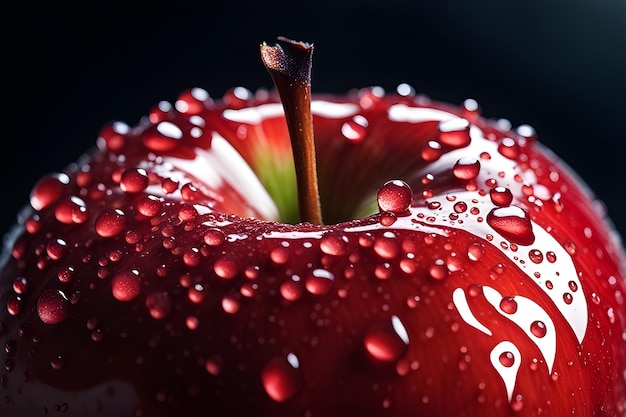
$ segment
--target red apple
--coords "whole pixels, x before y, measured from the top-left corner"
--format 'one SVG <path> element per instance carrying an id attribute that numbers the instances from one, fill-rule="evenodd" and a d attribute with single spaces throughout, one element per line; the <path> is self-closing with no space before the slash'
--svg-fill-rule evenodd
<path id="1" fill-rule="evenodd" d="M 458 107 L 417 95 L 407 84 L 390 93 L 377 87 L 352 90 L 342 97 L 309 93 L 312 46 L 281 38 L 275 46 L 261 45 L 264 62 L 279 92 L 235 88 L 218 100 L 199 87 L 184 91 L 173 103 L 159 102 L 135 127 L 118 122 L 103 126 L 95 149 L 64 170 L 39 180 L 16 226 L 7 236 L 0 274 L 0 340 L 4 346 L 0 413 L 6 417 L 52 415 L 77 416 L 438 416 L 623 416 L 626 409 L 626 332 L 624 252 L 619 237 L 584 182 L 538 140 L 530 126 L 512 127 L 484 117 L 473 99 Z"/>

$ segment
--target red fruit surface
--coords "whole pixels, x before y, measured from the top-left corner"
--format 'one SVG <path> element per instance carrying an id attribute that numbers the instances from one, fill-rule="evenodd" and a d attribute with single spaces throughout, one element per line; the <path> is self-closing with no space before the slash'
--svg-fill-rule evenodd
<path id="1" fill-rule="evenodd" d="M 62 172 L 42 179 L 32 191 L 30 204 L 8 237 L 0 275 L 0 343 L 4 345 L 0 411 L 4 416 L 208 416 L 578 416 L 622 417 L 626 408 L 626 330 L 624 260 L 621 242 L 590 191 L 568 167 L 538 141 L 529 127 L 514 129 L 481 116 L 471 102 L 457 107 L 405 92 L 386 93 L 377 87 L 350 92 L 345 96 L 314 96 L 313 105 L 319 184 L 325 225 L 295 224 L 293 166 L 282 106 L 273 92 L 235 89 L 215 101 L 202 88 L 185 91 L 173 104 L 159 103 L 135 127 L 117 122 L 103 127 L 94 150 Z"/>

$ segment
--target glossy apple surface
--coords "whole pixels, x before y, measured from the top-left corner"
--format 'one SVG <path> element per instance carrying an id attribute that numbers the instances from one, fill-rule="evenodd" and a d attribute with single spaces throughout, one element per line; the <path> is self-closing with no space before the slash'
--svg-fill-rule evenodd
<path id="1" fill-rule="evenodd" d="M 234 88 L 218 100 L 199 88 L 184 91 L 175 101 L 157 103 L 136 127 L 113 122 L 100 131 L 96 148 L 75 164 L 40 180 L 7 243 L 0 275 L 0 342 L 4 345 L 1 412 L 6 415 L 158 415 L 391 416 L 622 416 L 626 407 L 626 332 L 624 258 L 620 240 L 585 184 L 549 150 L 540 144 L 530 126 L 515 128 L 482 117 L 474 100 L 455 106 L 427 99 L 405 84 L 392 93 L 377 87 L 354 90 L 344 96 L 315 96 L 312 103 L 321 201 L 325 225 L 298 224 L 293 163 L 283 109 L 275 93 Z"/>

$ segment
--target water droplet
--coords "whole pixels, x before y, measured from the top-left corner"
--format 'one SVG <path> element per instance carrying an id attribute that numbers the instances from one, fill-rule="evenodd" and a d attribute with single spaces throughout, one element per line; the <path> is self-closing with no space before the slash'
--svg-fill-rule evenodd
<path id="1" fill-rule="evenodd" d="M 23 302 L 21 297 L 19 296 L 13 296 L 8 300 L 7 305 L 7 310 L 9 314 L 13 316 L 17 316 L 20 312 L 22 307 Z"/>
<path id="2" fill-rule="evenodd" d="M 88 212 L 85 201 L 75 196 L 71 196 L 65 198 L 59 202 L 55 209 L 55 218 L 60 222 L 66 224 L 77 224 L 84 223 L 88 218 Z"/>
<path id="3" fill-rule="evenodd" d="M 455 147 L 464 147 L 470 144 L 471 139 L 469 134 L 470 128 L 470 124 L 468 120 L 461 118 L 453 118 L 440 122 L 438 126 L 438 134 L 439 141 L 443 144 Z"/>
<path id="4" fill-rule="evenodd" d="M 361 115 L 356 115 L 351 119 L 346 122 L 342 125 L 341 130 L 342 134 L 348 139 L 355 142 L 360 142 L 366 137 L 367 133 L 367 128 L 369 123 L 367 119 Z"/>
<path id="5" fill-rule="evenodd" d="M 226 294 L 222 299 L 221 304 L 222 308 L 225 312 L 230 314 L 234 314 L 238 312 L 241 306 L 241 296 L 238 294 Z"/>
<path id="6" fill-rule="evenodd" d="M 511 191 L 505 187 L 499 186 L 490 190 L 490 197 L 493 204 L 497 206 L 504 207 L 509 206 L 513 200 L 513 196 Z"/>
<path id="7" fill-rule="evenodd" d="M 60 290 L 47 289 L 40 296 L 37 303 L 37 311 L 40 318 L 45 324 L 58 324 L 67 318 L 70 314 L 71 305 L 66 295 Z"/>
<path id="8" fill-rule="evenodd" d="M 334 275 L 330 271 L 323 269 L 313 269 L 307 276 L 305 282 L 305 286 L 308 291 L 312 294 L 318 295 L 322 295 L 329 292 L 333 285 L 334 279 Z"/>
<path id="9" fill-rule="evenodd" d="M 546 335 L 547 331 L 546 325 L 541 321 L 533 321 L 530 328 L 531 332 L 535 337 L 542 338 Z"/>
<path id="10" fill-rule="evenodd" d="M 453 174 L 457 179 L 464 180 L 470 180 L 475 179 L 478 175 L 480 171 L 480 162 L 474 158 L 470 157 L 463 157 L 454 164 L 453 169 Z"/>
<path id="11" fill-rule="evenodd" d="M 298 358 L 295 354 L 290 353 L 286 356 L 277 356 L 271 359 L 262 369 L 261 376 L 263 386 L 267 394 L 275 401 L 280 402 L 284 402 L 294 397 L 301 388 L 303 381 L 303 376 L 301 372 Z"/>
<path id="12" fill-rule="evenodd" d="M 563 295 L 563 299 L 565 303 L 569 305 L 570 304 L 573 302 L 573 297 L 571 293 L 564 293 Z"/>
<path id="13" fill-rule="evenodd" d="M 471 244 L 468 246 L 468 258 L 473 261 L 478 261 L 482 259 L 484 255 L 485 249 L 484 245 L 480 242 L 476 242 Z"/>
<path id="14" fill-rule="evenodd" d="M 515 297 L 503 297 L 499 305 L 501 310 L 507 314 L 515 314 L 517 311 L 518 307 L 517 303 L 514 298 Z"/>
<path id="15" fill-rule="evenodd" d="M 66 254 L 68 250 L 67 243 L 62 239 L 55 239 L 48 242 L 46 246 L 46 252 L 49 257 L 53 260 L 57 260 L 61 258 Z"/>
<path id="16" fill-rule="evenodd" d="M 389 180 L 379 190 L 377 196 L 377 202 L 380 211 L 389 211 L 395 213 L 404 213 L 409 209 L 412 199 L 412 191 L 410 186 L 405 182 L 401 180 Z"/>
<path id="17" fill-rule="evenodd" d="M 18 294 L 23 294 L 27 291 L 28 287 L 28 282 L 26 278 L 24 277 L 18 277 L 14 279 L 13 284 L 13 290 Z"/>
<path id="18" fill-rule="evenodd" d="M 535 238 L 528 213 L 524 210 L 516 206 L 511 206 L 507 207 L 500 207 L 492 209 L 487 216 L 487 223 L 496 231 L 509 241 L 516 244 L 528 246 L 534 242 Z"/>
<path id="19" fill-rule="evenodd" d="M 444 260 L 440 259 L 436 259 L 430 267 L 429 269 L 429 273 L 432 278 L 437 280 L 441 280 L 447 277 L 449 272 L 445 264 Z"/>
<path id="20" fill-rule="evenodd" d="M 442 148 L 440 143 L 436 141 L 428 141 L 421 151 L 421 155 L 424 160 L 428 162 L 432 162 L 437 160 L 441 157 L 442 153 Z"/>
<path id="21" fill-rule="evenodd" d="M 556 261 L 557 258 L 556 255 L 553 251 L 548 251 L 546 254 L 546 259 L 551 263 L 557 262 Z"/>
<path id="22" fill-rule="evenodd" d="M 175 107 L 178 112 L 188 114 L 198 114 L 208 105 L 212 104 L 212 99 L 207 91 L 199 87 L 195 87 L 183 91 L 179 94 L 175 102 Z"/>
<path id="23" fill-rule="evenodd" d="M 155 319 L 163 319 L 170 313 L 172 304 L 171 299 L 168 293 L 164 291 L 160 291 L 158 292 L 154 292 L 148 295 L 146 298 L 145 304 L 151 316 Z"/>
<path id="24" fill-rule="evenodd" d="M 454 204 L 453 208 L 455 212 L 456 213 L 461 214 L 459 213 L 464 213 L 467 209 L 468 208 L 467 203 L 466 203 L 463 201 L 459 201 Z"/>
<path id="25" fill-rule="evenodd" d="M 385 362 L 393 362 L 398 360 L 403 357 L 407 350 L 409 342 L 408 334 L 405 327 L 401 321 L 397 316 L 392 316 L 389 321 L 378 323 L 369 328 L 364 337 L 364 345 L 367 352 L 375 359 Z"/>
<path id="26" fill-rule="evenodd" d="M 129 193 L 137 193 L 142 191 L 146 189 L 149 183 L 148 175 L 144 169 L 138 168 L 129 168 L 124 171 L 121 176 L 120 183 L 120 187 L 124 192 Z"/>
<path id="27" fill-rule="evenodd" d="M 114 152 L 119 151 L 124 146 L 125 140 L 125 136 L 130 130 L 130 126 L 123 122 L 116 121 L 111 123 L 108 123 L 101 128 L 97 140 L 98 147 L 103 150 L 108 149 Z"/>
<path id="28" fill-rule="evenodd" d="M 215 261 L 213 268 L 217 276 L 224 279 L 231 279 L 235 277 L 239 271 L 239 268 L 235 259 L 227 256 L 223 256 Z"/>
<path id="29" fill-rule="evenodd" d="M 142 198 L 137 204 L 137 211 L 142 215 L 146 217 L 151 218 L 155 216 L 160 212 L 162 205 L 161 200 L 155 196 L 150 195 Z"/>
<path id="30" fill-rule="evenodd" d="M 543 260 L 543 254 L 540 250 L 536 249 L 533 249 L 529 251 L 529 258 L 532 262 L 536 264 L 540 264 Z"/>
<path id="31" fill-rule="evenodd" d="M 203 236 L 203 239 L 206 244 L 213 247 L 218 246 L 225 242 L 226 237 L 222 230 L 213 228 L 206 230 Z"/>
<path id="32" fill-rule="evenodd" d="M 499 356 L 499 362 L 504 366 L 508 368 L 512 367 L 513 366 L 515 362 L 515 358 L 512 352 L 508 351 L 504 351 L 506 352 L 502 352 Z"/>
<path id="33" fill-rule="evenodd" d="M 167 121 L 161 121 L 157 125 L 149 127 L 143 134 L 143 143 L 150 150 L 158 152 L 168 151 L 177 147 L 183 136 L 183 132 L 178 126 L 171 122 Z"/>
<path id="34" fill-rule="evenodd" d="M 346 246 L 348 241 L 346 236 L 341 235 L 333 233 L 327 233 L 323 235 L 320 241 L 320 248 L 323 253 L 336 256 L 345 255 L 347 247 Z"/>
<path id="35" fill-rule="evenodd" d="M 375 238 L 373 246 L 375 253 L 381 257 L 385 259 L 393 259 L 397 257 L 399 249 L 397 240 L 395 239 L 395 235 L 391 232 L 385 232 L 382 237 Z"/>
<path id="36" fill-rule="evenodd" d="M 41 178 L 35 185 L 30 194 L 30 204 L 35 210 L 39 211 L 45 208 L 58 199 L 64 194 L 68 184 L 69 184 L 70 180 L 69 176 L 63 173 L 54 173 Z"/>
<path id="37" fill-rule="evenodd" d="M 304 285 L 302 281 L 298 275 L 292 275 L 289 279 L 283 282 L 280 287 L 280 292 L 283 298 L 288 301 L 295 301 L 301 298 L 304 291 Z"/>
<path id="38" fill-rule="evenodd" d="M 520 153 L 520 149 L 518 143 L 514 140 L 510 138 L 506 137 L 507 138 L 503 138 L 498 146 L 498 151 L 504 156 L 510 159 L 514 160 L 518 158 Z"/>
<path id="39" fill-rule="evenodd" d="M 121 233 L 126 227 L 126 220 L 125 213 L 120 209 L 107 208 L 100 213 L 96 219 L 95 224 L 95 231 L 102 237 L 113 237 Z"/>
<path id="40" fill-rule="evenodd" d="M 115 298 L 120 301 L 131 301 L 139 295 L 141 287 L 141 282 L 139 276 L 139 272 L 135 270 L 134 270 L 120 272 L 111 279 L 112 293 Z"/>

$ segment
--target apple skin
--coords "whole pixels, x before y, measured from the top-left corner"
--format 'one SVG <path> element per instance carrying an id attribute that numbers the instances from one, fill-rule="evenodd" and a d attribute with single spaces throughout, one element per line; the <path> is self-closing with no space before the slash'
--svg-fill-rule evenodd
<path id="1" fill-rule="evenodd" d="M 135 127 L 116 122 L 102 128 L 95 148 L 76 163 L 37 182 L 15 228 L 7 235 L 0 277 L 0 341 L 4 346 L 1 415 L 101 415 L 170 416 L 174 415 L 437 416 L 623 416 L 626 405 L 626 332 L 624 254 L 620 239 L 586 185 L 526 127 L 513 130 L 505 122 L 484 118 L 471 99 L 457 107 L 416 95 L 405 84 L 392 94 L 375 87 L 351 91 L 345 96 L 313 96 L 319 182 L 325 225 L 295 224 L 295 184 L 287 130 L 278 98 L 272 92 L 235 88 L 216 101 L 201 89 L 186 90 L 173 104 L 160 102 Z"/>

